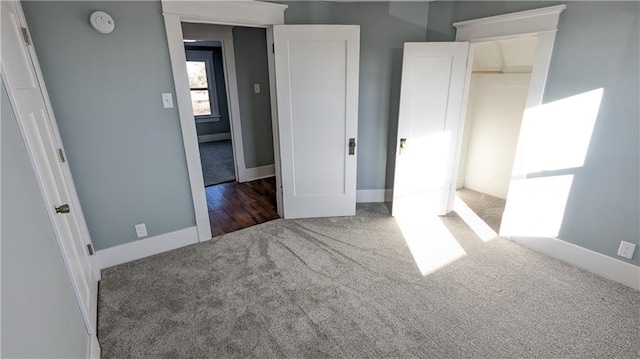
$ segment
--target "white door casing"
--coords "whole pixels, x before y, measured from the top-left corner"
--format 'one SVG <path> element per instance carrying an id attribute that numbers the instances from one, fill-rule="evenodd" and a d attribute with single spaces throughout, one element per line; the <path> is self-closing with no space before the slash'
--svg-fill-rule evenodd
<path id="1" fill-rule="evenodd" d="M 350 154 L 350 141 L 357 141 L 359 56 L 359 25 L 275 25 L 274 30 L 276 82 L 283 195 L 284 218 L 346 216 L 355 214 L 357 150 Z"/>
<path id="2" fill-rule="evenodd" d="M 394 190 L 392 214 L 395 216 L 407 214 L 431 214 L 444 215 L 450 210 L 449 195 L 453 182 L 454 162 L 460 129 L 462 106 L 467 66 L 469 45 L 466 41 L 453 43 L 405 43 L 404 52 L 399 115 Z"/>
<path id="3" fill-rule="evenodd" d="M 28 152 L 33 165 L 48 213 L 61 250 L 66 268 L 88 332 L 94 336 L 97 316 L 97 285 L 100 276 L 93 260 L 89 255 L 87 246 L 91 241 L 66 158 L 63 162 L 64 152 L 62 143 L 48 97 L 37 58 L 28 35 L 28 29 L 20 3 L 16 1 L 1 1 L 1 31 L 2 37 L 0 57 L 1 73 Z M 56 213 L 55 208 L 67 203 L 70 208 L 70 214 Z"/>
<path id="4" fill-rule="evenodd" d="M 240 26 L 261 27 L 266 28 L 268 41 L 272 38 L 272 24 L 284 24 L 284 15 L 287 5 L 256 1 L 183 1 L 161 0 L 170 58 L 176 93 L 176 101 L 178 106 L 183 140 L 199 240 L 204 241 L 211 239 L 211 232 L 200 164 L 197 138 L 193 121 L 186 69 L 184 65 L 185 58 L 181 22 Z M 277 131 L 273 131 L 276 180 L 276 196 L 278 214 L 282 216 L 282 204 L 279 147 Z M 278 111 L 275 105 L 276 97 L 274 78 L 273 53 L 268 51 L 271 106 L 273 124 L 273 129 L 277 128 Z M 232 86 L 233 82 L 230 78 L 232 72 L 233 61 L 229 61 L 229 57 L 233 55 L 233 47 L 228 45 L 233 42 L 223 41 L 223 49 L 227 71 L 227 85 Z M 234 147 L 243 145 L 234 137 Z M 231 112 L 233 110 L 233 97 L 229 96 Z M 227 88 L 228 93 L 234 90 Z M 268 48 L 273 43 L 268 42 Z M 236 160 L 243 158 L 236 156 Z M 237 166 L 242 166 L 238 161 Z"/>
<path id="5" fill-rule="evenodd" d="M 526 102 L 525 115 L 528 111 L 541 105 L 546 84 L 559 21 L 561 13 L 568 7 L 564 4 L 553 6 L 457 22 L 452 25 L 457 28 L 456 41 L 467 41 L 473 43 L 496 40 L 502 40 L 534 36 L 537 36 L 537 45 Z M 503 229 L 512 227 L 519 221 L 529 222 L 523 218 L 530 216 L 521 208 L 530 208 L 530 204 L 523 202 L 521 198 L 512 196 L 512 189 L 517 187 L 524 180 L 516 173 L 512 173 L 511 183 L 501 224 L 500 234 L 514 237 L 515 233 L 506 233 Z M 518 144 L 514 161 L 514 170 L 516 163 L 521 162 L 521 151 Z M 529 136 L 523 129 L 518 138 Z M 450 194 L 450 201 L 453 202 L 454 190 L 453 188 Z M 456 165 L 461 152 L 459 147 L 456 160 Z M 517 234 L 526 236 L 525 231 Z M 471 67 L 467 71 L 471 73 Z"/>

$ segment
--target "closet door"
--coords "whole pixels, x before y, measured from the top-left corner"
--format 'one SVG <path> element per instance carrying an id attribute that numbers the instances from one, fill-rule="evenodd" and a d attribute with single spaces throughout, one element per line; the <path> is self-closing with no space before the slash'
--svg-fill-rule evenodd
<path id="1" fill-rule="evenodd" d="M 444 215 L 452 209 L 454 185 L 454 161 L 460 129 L 461 113 L 467 67 L 469 44 L 465 42 L 453 42 L 451 43 L 405 43 L 403 63 L 396 157 L 395 179 L 393 195 L 393 215 L 435 214 Z"/>

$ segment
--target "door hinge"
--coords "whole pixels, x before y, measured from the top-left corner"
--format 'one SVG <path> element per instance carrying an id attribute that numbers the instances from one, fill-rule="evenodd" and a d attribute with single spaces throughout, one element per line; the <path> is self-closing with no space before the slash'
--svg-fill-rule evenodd
<path id="1" fill-rule="evenodd" d="M 93 244 L 87 244 L 87 249 L 90 256 L 93 256 L 95 253 L 94 249 L 92 245 Z"/>
<path id="2" fill-rule="evenodd" d="M 31 43 L 29 35 L 27 29 L 24 27 L 21 28 L 23 39 L 26 45 L 31 45 Z"/>
<path id="3" fill-rule="evenodd" d="M 272 43 L 272 53 L 276 54 L 275 53 L 275 43 Z"/>
<path id="4" fill-rule="evenodd" d="M 63 150 L 60 148 L 58 150 L 57 149 L 58 155 L 60 162 L 66 162 L 66 161 Z"/>

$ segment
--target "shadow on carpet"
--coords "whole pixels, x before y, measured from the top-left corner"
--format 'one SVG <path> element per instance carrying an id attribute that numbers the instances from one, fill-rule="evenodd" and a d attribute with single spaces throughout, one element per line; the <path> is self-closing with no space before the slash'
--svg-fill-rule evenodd
<path id="1" fill-rule="evenodd" d="M 231 140 L 226 140 L 222 141 L 218 141 L 202 143 L 199 144 L 201 162 L 203 173 L 204 185 L 208 186 L 235 180 L 235 170 L 232 145 Z"/>

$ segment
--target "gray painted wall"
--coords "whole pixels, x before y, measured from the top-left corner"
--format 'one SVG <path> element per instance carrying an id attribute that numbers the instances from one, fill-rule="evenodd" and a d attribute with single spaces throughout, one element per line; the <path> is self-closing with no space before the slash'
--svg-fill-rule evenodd
<path id="1" fill-rule="evenodd" d="M 23 2 L 24 10 L 44 75 L 86 219 L 96 250 L 137 240 L 134 229 L 134 224 L 146 222 L 149 237 L 194 226 L 195 221 L 177 109 L 162 109 L 161 93 L 170 92 L 175 94 L 160 3 L 147 1 L 35 2 Z M 88 25 L 89 14 L 97 8 L 112 14 L 116 24 L 114 32 L 106 35 L 97 33 Z"/>
<path id="2" fill-rule="evenodd" d="M 395 145 L 397 133 L 397 123 L 403 47 L 406 41 L 425 41 L 426 37 L 429 7 L 428 3 L 402 2 L 396 3 L 382 2 L 360 3 L 291 2 L 285 2 L 290 7 L 285 13 L 285 23 L 290 24 L 321 23 L 328 24 L 353 24 L 361 26 L 359 104 L 357 190 L 392 188 L 395 163 Z"/>
<path id="3" fill-rule="evenodd" d="M 2 350 L 0 356 L 4 358 L 34 358 L 38 357 L 59 358 L 77 358 L 86 357 L 90 339 L 86 332 L 82 319 L 44 203 L 38 184 L 5 90 L 2 84 L 0 105 L 1 115 L 1 195 L 2 200 L 1 227 L 2 246 L 1 259 L 2 306 L 1 313 Z"/>
<path id="4" fill-rule="evenodd" d="M 267 55 L 266 30 L 261 28 L 233 27 L 233 36 L 239 99 L 245 163 L 247 168 L 257 167 L 274 164 L 271 106 L 270 99 Z M 259 94 L 254 94 L 254 84 L 259 84 L 262 90 Z"/>
<path id="5" fill-rule="evenodd" d="M 285 12 L 285 24 L 337 24 L 337 13 L 339 4 L 334 2 L 326 1 L 272 1 L 274 2 L 286 4 L 288 7 Z"/>
<path id="6" fill-rule="evenodd" d="M 176 109 L 162 110 L 160 92 L 174 92 L 159 2 L 24 2 L 24 7 L 41 63 L 94 242 L 99 249 L 135 240 L 133 224 L 146 222 L 151 236 L 195 225 Z M 560 235 L 562 239 L 614 257 L 620 239 L 638 243 L 640 236 L 639 224 L 638 83 L 638 2 L 569 2 L 561 21 L 544 101 L 548 102 L 597 88 L 604 88 L 604 96 L 585 165 L 577 171 Z M 362 25 L 358 189 L 391 189 L 399 93 L 401 50 L 404 41 L 451 41 L 454 37 L 452 22 L 551 5 L 557 2 L 505 2 L 433 2 L 428 5 L 417 3 L 354 3 L 290 2 L 285 18 L 286 23 L 348 23 Z M 88 26 L 88 13 L 97 8 L 110 12 L 116 20 L 116 30 L 110 35 L 99 35 Z M 256 166 L 273 163 L 257 157 L 247 166 Z M 640 264 L 640 255 L 636 254 L 633 263 Z M 248 144 L 253 142 L 245 138 L 245 152 Z M 429 18 L 427 31 L 423 20 Z"/>
<path id="7" fill-rule="evenodd" d="M 583 167 L 561 172 L 564 174 L 574 174 L 574 178 L 561 229 L 558 238 L 615 258 L 639 265 L 640 255 L 637 249 L 633 261 L 615 256 L 621 239 L 640 245 L 640 177 L 640 159 L 639 62 L 640 4 L 636 2 L 567 2 L 568 7 L 561 17 L 543 102 L 547 103 L 603 87 L 604 93 L 586 159 Z M 450 26 L 451 22 L 546 6 L 555 4 L 535 2 L 432 2 L 430 8 L 428 40 L 433 41 L 450 41 L 454 39 L 454 29 Z"/>

